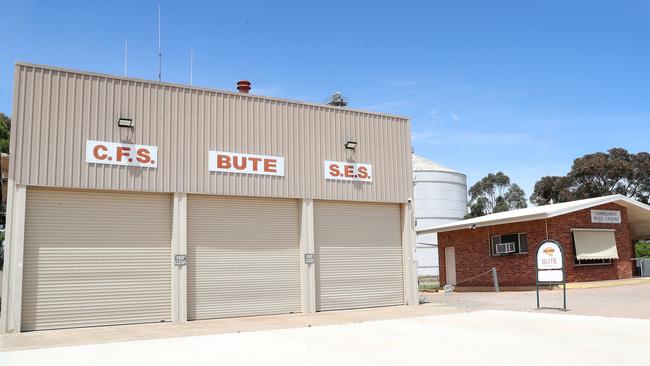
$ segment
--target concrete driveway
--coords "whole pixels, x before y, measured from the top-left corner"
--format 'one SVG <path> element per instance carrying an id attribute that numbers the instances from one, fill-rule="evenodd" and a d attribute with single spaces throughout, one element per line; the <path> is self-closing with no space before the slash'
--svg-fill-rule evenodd
<path id="1" fill-rule="evenodd" d="M 172 338 L 29 350 L 0 353 L 0 365 L 121 365 L 319 365 L 474 365 L 589 365 L 642 364 L 647 361 L 646 344 L 650 326 L 650 320 L 643 320 L 536 313 L 500 311 L 479 311 L 443 315 L 326 326 Z"/>

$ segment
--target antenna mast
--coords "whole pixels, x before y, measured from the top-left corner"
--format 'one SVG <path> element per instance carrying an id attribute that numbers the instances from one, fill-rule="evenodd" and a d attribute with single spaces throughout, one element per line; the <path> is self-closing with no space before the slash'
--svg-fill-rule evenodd
<path id="1" fill-rule="evenodd" d="M 127 68 L 128 50 L 128 40 L 125 40 L 124 60 L 124 76 L 127 76 Z"/>
<path id="2" fill-rule="evenodd" d="M 190 53 L 190 85 L 193 85 L 193 50 L 191 50 Z"/>
<path id="3" fill-rule="evenodd" d="M 161 40 L 161 17 L 160 12 L 161 14 L 160 8 L 160 4 L 158 7 L 158 53 L 159 65 L 158 72 L 158 80 L 161 81 L 162 69 L 162 61 Z"/>

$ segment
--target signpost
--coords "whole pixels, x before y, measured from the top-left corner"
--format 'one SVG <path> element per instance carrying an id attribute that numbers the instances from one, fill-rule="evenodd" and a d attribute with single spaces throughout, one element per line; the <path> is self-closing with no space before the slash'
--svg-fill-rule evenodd
<path id="1" fill-rule="evenodd" d="M 553 240 L 544 240 L 538 247 L 536 253 L 536 286 L 537 308 L 540 309 L 539 285 L 548 285 L 563 284 L 563 306 L 562 310 L 566 311 L 566 280 L 564 270 L 564 257 L 562 249 L 558 242 Z"/>

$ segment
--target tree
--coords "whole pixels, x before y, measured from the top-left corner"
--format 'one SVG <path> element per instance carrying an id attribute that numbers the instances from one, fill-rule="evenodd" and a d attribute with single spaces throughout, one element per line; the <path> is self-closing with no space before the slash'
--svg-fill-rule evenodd
<path id="1" fill-rule="evenodd" d="M 535 183 L 533 194 L 531 195 L 530 200 L 534 205 L 545 205 L 554 202 L 565 202 L 575 200 L 574 196 L 570 189 L 571 185 L 571 180 L 569 177 L 559 176 L 545 176 Z"/>
<path id="2" fill-rule="evenodd" d="M 635 245 L 635 254 L 637 258 L 650 258 L 650 242 L 641 240 L 642 241 L 638 241 Z"/>
<path id="3" fill-rule="evenodd" d="M 646 152 L 631 154 L 626 150 L 621 148 L 612 148 L 607 153 L 599 152 L 585 155 L 575 160 L 569 173 L 565 176 L 550 176 L 542 177 L 536 184 L 530 200 L 533 204 L 540 205 L 547 204 L 551 202 L 565 202 L 574 200 L 614 194 L 621 194 L 638 200 L 647 204 L 650 196 L 650 154 Z"/>
<path id="4" fill-rule="evenodd" d="M 9 143 L 10 133 L 11 119 L 3 113 L 0 113 L 0 152 L 5 153 L 9 153 Z"/>
<path id="5" fill-rule="evenodd" d="M 524 191 L 516 184 L 512 183 L 509 177 L 501 171 L 495 174 L 491 173 L 472 186 L 469 190 L 469 208 L 470 212 L 466 215 L 466 218 L 477 217 L 493 213 L 507 211 L 527 207 Z"/>

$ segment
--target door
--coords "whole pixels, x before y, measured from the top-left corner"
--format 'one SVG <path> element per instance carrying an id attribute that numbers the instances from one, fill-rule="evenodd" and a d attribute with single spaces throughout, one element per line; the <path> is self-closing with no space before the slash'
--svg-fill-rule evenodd
<path id="1" fill-rule="evenodd" d="M 399 305 L 404 304 L 404 284 L 402 254 L 400 204 L 389 204 L 331 201 L 314 201 L 314 222 L 316 261 L 316 307 L 318 311 Z"/>
<path id="2" fill-rule="evenodd" d="M 301 312 L 300 282 L 299 221 L 299 201 L 290 199 L 273 199 L 195 195 L 189 195 L 188 200 L 187 233 L 188 307 L 188 320 L 293 313 Z"/>
<path id="3" fill-rule="evenodd" d="M 455 251 L 455 247 L 445 247 L 445 257 L 446 279 L 446 284 L 451 285 L 456 285 L 456 270 Z"/>
<path id="4" fill-rule="evenodd" d="M 24 259 L 22 305 L 22 331 L 34 330 L 169 321 L 171 314 L 171 244 L 172 200 L 170 195 L 95 191 L 49 190 L 29 187 L 27 191 L 25 219 Z"/>

